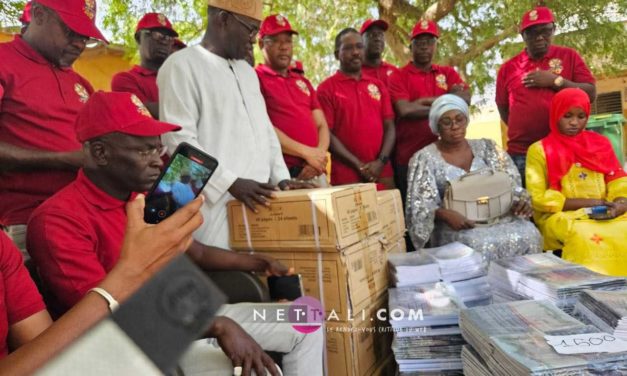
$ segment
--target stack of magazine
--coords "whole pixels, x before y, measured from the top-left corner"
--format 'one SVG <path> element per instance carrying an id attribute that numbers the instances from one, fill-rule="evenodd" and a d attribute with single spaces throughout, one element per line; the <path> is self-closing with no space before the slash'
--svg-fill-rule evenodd
<path id="1" fill-rule="evenodd" d="M 429 372 L 437 374 L 439 372 L 461 371 L 462 367 L 461 358 L 461 350 L 464 343 L 458 324 L 460 309 L 466 308 L 456 295 L 452 287 L 445 282 L 434 283 L 394 288 L 389 290 L 389 319 L 394 332 L 394 339 L 392 347 L 401 375 L 410 375 L 414 372 Z"/>
<path id="2" fill-rule="evenodd" d="M 543 253 L 496 260 L 491 263 L 489 268 L 488 277 L 494 296 L 495 302 L 503 302 L 526 299 L 548 299 L 567 312 L 571 313 L 579 295 L 584 289 L 603 290 L 613 290 L 625 288 L 627 284 L 625 278 L 605 276 L 590 270 L 582 266 L 565 261 L 549 253 Z"/>
<path id="3" fill-rule="evenodd" d="M 487 276 L 487 265 L 478 252 L 458 242 L 454 242 L 441 247 L 424 249 L 415 252 L 400 254 L 389 254 L 390 271 L 392 282 L 395 286 L 400 287 L 442 281 L 449 282 L 457 292 L 457 296 L 463 301 L 466 306 L 473 306 L 491 303 L 492 296 Z"/>
<path id="4" fill-rule="evenodd" d="M 611 291 L 604 291 L 586 290 L 580 295 L 579 300 L 575 306 L 575 314 L 585 322 L 588 322 L 597 327 L 604 332 L 610 333 L 619 338 L 627 340 L 627 290 Z"/>
<path id="5" fill-rule="evenodd" d="M 503 375 L 623 375 L 627 373 L 627 351 L 611 352 L 590 352 L 566 355 L 560 354 L 547 342 L 546 335 L 557 336 L 598 333 L 598 328 L 583 323 L 570 316 L 548 301 L 520 301 L 465 309 L 460 314 L 460 325 L 463 336 L 469 345 L 463 349 L 462 356 L 465 376 Z"/>

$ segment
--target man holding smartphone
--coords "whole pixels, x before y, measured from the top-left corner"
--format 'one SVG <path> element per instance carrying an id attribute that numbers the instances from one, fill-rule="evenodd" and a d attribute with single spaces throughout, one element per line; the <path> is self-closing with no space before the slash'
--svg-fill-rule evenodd
<path id="1" fill-rule="evenodd" d="M 195 235 L 196 242 L 191 249 L 209 246 L 229 247 L 229 232 L 226 203 L 234 198 L 243 202 L 250 210 L 257 211 L 259 205 L 267 207 L 276 190 L 313 186 L 300 184 L 290 180 L 290 175 L 283 158 L 281 146 L 267 112 L 257 76 L 253 68 L 245 60 L 252 52 L 262 17 L 263 0 L 233 2 L 218 0 L 209 0 L 207 30 L 201 44 L 189 47 L 169 57 L 159 71 L 158 76 L 160 119 L 181 125 L 181 132 L 164 134 L 163 141 L 171 151 L 182 142 L 187 142 L 219 160 L 219 165 L 203 192 L 207 200 L 203 208 L 204 224 Z"/>
<path id="2" fill-rule="evenodd" d="M 179 126 L 155 120 L 137 97 L 129 93 L 112 93 L 96 92 L 78 116 L 76 126 L 78 140 L 84 143 L 85 168 L 80 171 L 76 180 L 44 203 L 34 212 L 30 219 L 27 246 L 37 266 L 45 286 L 51 293 L 51 308 L 56 309 L 55 315 L 62 314 L 74 305 L 92 288 L 97 286 L 119 259 L 127 218 L 124 209 L 127 201 L 135 196 L 135 192 L 144 192 L 151 188 L 160 174 L 163 163 L 160 157 L 162 147 L 159 136 L 165 132 L 180 130 Z M 258 374 L 265 368 L 276 370 L 272 361 L 246 331 L 226 316 L 239 317 L 247 312 L 236 305 L 227 305 L 221 311 L 221 316 L 206 335 L 216 338 L 225 354 L 234 361 L 253 365 Z M 258 271 L 276 275 L 285 275 L 289 270 L 275 260 L 265 257 L 230 252 L 211 247 L 189 249 L 188 255 L 200 267 L 206 270 L 231 270 Z M 258 338 L 264 338 L 265 331 L 275 332 L 275 337 L 265 335 L 270 340 L 283 341 L 284 347 L 271 346 L 268 350 L 285 352 L 284 364 L 300 367 L 300 357 L 322 346 L 322 336 L 303 336 L 276 325 L 249 325 L 252 321 L 239 320 Z"/>

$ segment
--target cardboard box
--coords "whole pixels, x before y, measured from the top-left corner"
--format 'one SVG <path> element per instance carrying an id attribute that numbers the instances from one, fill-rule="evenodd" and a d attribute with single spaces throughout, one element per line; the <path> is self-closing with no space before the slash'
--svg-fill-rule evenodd
<path id="1" fill-rule="evenodd" d="M 320 299 L 319 286 L 319 264 L 318 257 L 321 257 L 323 288 L 323 304 L 328 315 L 333 313 L 339 317 L 341 321 L 345 321 L 352 314 L 368 307 L 379 297 L 387 292 L 388 285 L 387 264 L 387 255 L 384 250 L 378 236 L 373 236 L 359 243 L 335 253 L 293 252 L 273 252 L 261 251 L 256 253 L 268 255 L 276 259 L 288 267 L 293 267 L 296 273 L 301 274 L 304 291 L 304 295 Z"/>
<path id="2" fill-rule="evenodd" d="M 306 250 L 313 251 L 334 252 L 354 244 L 378 232 L 381 227 L 377 211 L 377 197 L 375 184 L 358 184 L 328 188 L 277 192 L 277 198 L 272 200 L 270 208 L 260 208 L 258 215 L 248 210 L 237 200 L 227 203 L 231 247 L 236 250 L 261 250 L 293 252 Z"/>
<path id="3" fill-rule="evenodd" d="M 327 362 L 330 376 L 364 376 L 377 375 L 381 367 L 391 354 L 392 331 L 387 321 L 379 321 L 376 317 L 376 311 L 381 308 L 387 308 L 387 294 L 369 308 L 365 317 L 359 316 L 350 322 L 326 321 L 326 336 Z"/>
<path id="4" fill-rule="evenodd" d="M 406 242 L 404 237 L 398 237 L 398 238 L 391 240 L 387 240 L 383 241 L 385 252 L 389 254 L 390 253 L 406 253 L 407 251 L 407 247 Z"/>
<path id="5" fill-rule="evenodd" d="M 406 230 L 403 208 L 403 206 L 399 190 L 395 189 L 393 190 L 377 191 L 377 204 L 379 217 L 381 224 L 381 233 L 389 240 L 396 239 L 403 236 Z"/>

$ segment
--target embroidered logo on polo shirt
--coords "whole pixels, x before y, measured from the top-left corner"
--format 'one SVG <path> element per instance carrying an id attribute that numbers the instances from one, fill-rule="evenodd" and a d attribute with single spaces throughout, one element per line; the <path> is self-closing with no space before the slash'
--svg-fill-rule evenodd
<path id="1" fill-rule="evenodd" d="M 277 15 L 276 17 L 276 21 L 279 26 L 284 27 L 286 25 L 285 18 L 281 15 Z"/>
<path id="2" fill-rule="evenodd" d="M 139 113 L 143 115 L 148 117 L 152 117 L 150 113 L 143 103 L 136 95 L 132 94 L 131 97 L 131 101 L 137 106 L 138 110 Z"/>
<path id="3" fill-rule="evenodd" d="M 87 102 L 89 98 L 89 94 L 85 87 L 78 83 L 77 82 L 74 86 L 75 91 L 79 97 L 79 101 L 82 103 L 86 103 Z"/>
<path id="4" fill-rule="evenodd" d="M 387 70 L 386 74 L 389 76 L 392 75 L 393 71 L 394 70 L 388 69 L 390 70 Z"/>
<path id="5" fill-rule="evenodd" d="M 436 83 L 436 85 L 440 88 L 444 90 L 448 90 L 448 86 L 446 81 L 446 77 L 445 75 L 440 73 L 435 77 Z"/>
<path id="6" fill-rule="evenodd" d="M 549 65 L 552 73 L 559 75 L 562 73 L 563 69 L 563 64 L 561 59 L 557 58 L 554 58 L 549 61 Z"/>
<path id="7" fill-rule="evenodd" d="M 378 101 L 381 99 L 381 93 L 379 89 L 376 85 L 371 83 L 371 84 L 368 85 L 368 91 L 370 96 L 374 99 Z"/>
<path id="8" fill-rule="evenodd" d="M 529 14 L 529 19 L 532 21 L 536 21 L 538 18 L 538 14 L 536 10 L 532 10 Z"/>
<path id="9" fill-rule="evenodd" d="M 94 19 L 96 12 L 96 4 L 95 0 L 85 0 L 84 11 L 84 12 L 87 16 L 89 18 L 92 20 Z"/>
<path id="10" fill-rule="evenodd" d="M 157 17 L 158 22 L 163 26 L 167 26 L 167 24 L 166 17 L 162 14 L 158 14 Z"/>
<path id="11" fill-rule="evenodd" d="M 296 84 L 301 91 L 308 96 L 310 96 L 310 91 L 308 87 L 304 81 L 299 79 L 299 80 L 296 81 Z"/>
<path id="12" fill-rule="evenodd" d="M 429 25 L 428 21 L 424 20 L 422 21 L 421 22 L 420 26 L 422 30 L 427 30 Z"/>

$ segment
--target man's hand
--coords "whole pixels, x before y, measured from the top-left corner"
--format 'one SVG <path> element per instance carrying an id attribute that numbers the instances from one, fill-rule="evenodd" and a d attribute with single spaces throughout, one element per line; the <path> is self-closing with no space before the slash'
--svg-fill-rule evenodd
<path id="1" fill-rule="evenodd" d="M 138 195 L 134 200 L 128 203 L 126 208 L 127 216 L 127 226 L 119 260 L 114 268 L 109 274 L 114 275 L 122 274 L 125 285 L 122 290 L 127 294 L 131 293 L 134 288 L 138 287 L 178 255 L 186 250 L 192 243 L 192 233 L 201 225 L 203 220 L 199 210 L 204 200 L 202 196 L 197 198 L 157 225 L 148 224 L 144 222 L 144 213 L 145 199 L 144 195 Z M 124 298 L 117 295 L 119 299 Z"/>
<path id="2" fill-rule="evenodd" d="M 321 173 L 309 164 L 305 164 L 305 165 L 300 173 L 297 178 L 297 180 L 310 180 L 321 175 Z"/>
<path id="3" fill-rule="evenodd" d="M 271 184 L 261 183 L 248 179 L 237 178 L 235 182 L 231 186 L 228 191 L 234 197 L 245 204 L 253 212 L 258 213 L 256 207 L 257 203 L 268 207 L 271 203 L 266 199 L 275 197 L 275 192 L 278 188 Z"/>
<path id="4" fill-rule="evenodd" d="M 264 255 L 258 254 L 253 254 L 252 257 L 255 257 L 260 260 L 262 265 L 263 265 L 262 270 L 255 270 L 261 272 L 265 272 L 266 276 L 284 276 L 293 274 L 294 271 L 293 268 L 289 268 L 277 260 L 272 257 Z"/>
<path id="5" fill-rule="evenodd" d="M 243 376 L 249 376 L 253 369 L 257 375 L 267 375 L 267 371 L 271 376 L 279 376 L 278 370 L 276 364 L 250 336 L 236 323 L 230 319 L 225 317 L 217 317 L 214 321 L 209 331 L 209 336 L 216 338 L 220 347 L 231 360 L 234 367 L 243 367 Z"/>
<path id="6" fill-rule="evenodd" d="M 548 88 L 553 86 L 555 80 L 558 76 L 550 71 L 542 70 L 536 70 L 525 75 L 522 80 L 523 85 L 528 88 Z"/>
<path id="7" fill-rule="evenodd" d="M 303 159 L 307 162 L 307 164 L 319 171 L 319 173 L 323 173 L 326 169 L 327 159 L 327 151 L 314 147 L 303 146 L 303 149 L 301 155 Z"/>
<path id="8" fill-rule="evenodd" d="M 384 163 L 377 159 L 377 160 L 372 161 L 365 164 L 360 168 L 360 172 L 362 176 L 366 181 L 373 182 L 377 181 L 384 167 Z"/>
<path id="9" fill-rule="evenodd" d="M 458 94 L 463 92 L 466 90 L 466 86 L 463 84 L 455 84 L 450 87 L 449 92 L 451 94 Z"/>
<path id="10" fill-rule="evenodd" d="M 318 185 L 312 183 L 290 179 L 289 180 L 285 179 L 287 180 L 280 181 L 278 185 L 281 190 L 286 191 L 284 190 L 305 189 L 318 188 Z"/>
<path id="11" fill-rule="evenodd" d="M 420 98 L 418 99 L 418 103 L 424 106 L 430 107 L 432 104 L 437 98 L 438 97 L 423 97 L 425 98 Z"/>
<path id="12" fill-rule="evenodd" d="M 441 209 L 441 217 L 453 230 L 458 231 L 465 229 L 471 229 L 475 227 L 474 221 L 469 220 L 461 214 L 453 210 L 445 209 Z"/>

